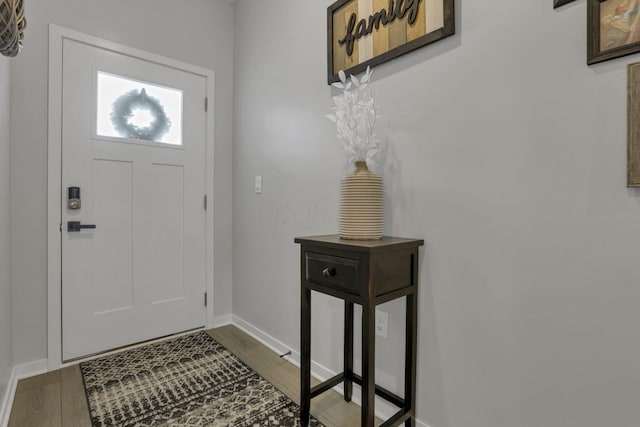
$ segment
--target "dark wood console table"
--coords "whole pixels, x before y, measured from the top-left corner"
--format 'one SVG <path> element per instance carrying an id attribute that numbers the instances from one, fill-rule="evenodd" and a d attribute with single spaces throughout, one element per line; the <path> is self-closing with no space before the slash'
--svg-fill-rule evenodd
<path id="1" fill-rule="evenodd" d="M 374 398 L 376 394 L 401 409 L 385 422 L 381 426 L 395 426 L 404 422 L 406 426 L 415 426 L 415 412 L 417 323 L 418 251 L 424 240 L 387 237 L 377 240 L 358 241 L 342 239 L 337 235 L 295 238 L 295 242 L 301 244 L 301 416 L 302 426 L 308 426 L 311 399 L 343 382 L 345 400 L 350 402 L 352 395 L 352 383 L 362 386 L 361 426 L 374 427 Z M 344 300 L 344 371 L 311 389 L 311 290 Z M 406 296 L 406 332 L 404 397 L 400 397 L 375 384 L 375 306 L 389 301 Z M 353 373 L 353 321 L 354 303 L 362 305 L 362 377 Z"/>

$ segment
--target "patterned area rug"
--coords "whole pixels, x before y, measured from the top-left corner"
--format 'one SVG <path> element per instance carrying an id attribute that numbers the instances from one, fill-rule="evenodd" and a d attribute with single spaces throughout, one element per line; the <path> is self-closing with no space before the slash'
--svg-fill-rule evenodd
<path id="1" fill-rule="evenodd" d="M 93 426 L 299 426 L 299 406 L 283 394 L 205 332 L 199 332 L 163 342 L 149 345 L 89 361 L 80 364 Z M 310 426 L 323 426 L 318 421 L 312 418 Z"/>

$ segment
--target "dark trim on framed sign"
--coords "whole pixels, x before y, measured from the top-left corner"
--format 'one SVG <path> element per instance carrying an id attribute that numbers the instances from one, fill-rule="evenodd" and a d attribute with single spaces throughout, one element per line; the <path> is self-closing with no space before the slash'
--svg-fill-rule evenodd
<path id="1" fill-rule="evenodd" d="M 634 63 L 627 66 L 627 160 L 627 187 L 640 187 L 640 63 Z"/>
<path id="2" fill-rule="evenodd" d="M 554 0 L 554 8 L 557 8 L 563 6 L 572 2 L 576 0 Z"/>
<path id="3" fill-rule="evenodd" d="M 327 8 L 327 29 L 328 83 L 339 81 L 338 72 L 342 70 L 349 74 L 356 74 L 365 70 L 368 66 L 373 67 L 429 44 L 455 34 L 454 0 L 339 0 Z"/>
<path id="4" fill-rule="evenodd" d="M 587 32 L 588 42 L 587 62 L 589 65 L 640 52 L 640 1 L 614 0 L 588 0 L 588 28 Z"/>

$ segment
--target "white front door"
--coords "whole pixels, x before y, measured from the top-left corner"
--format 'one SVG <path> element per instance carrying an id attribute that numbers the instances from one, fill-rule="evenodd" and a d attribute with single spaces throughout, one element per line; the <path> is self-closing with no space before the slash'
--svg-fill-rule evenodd
<path id="1" fill-rule="evenodd" d="M 206 321 L 205 297 L 206 281 L 205 195 L 206 78 L 168 66 L 68 39 L 63 40 L 62 123 L 62 357 L 65 361 L 153 338 L 204 326 Z M 79 208 L 73 199 L 76 191 L 78 187 L 80 195 Z"/>

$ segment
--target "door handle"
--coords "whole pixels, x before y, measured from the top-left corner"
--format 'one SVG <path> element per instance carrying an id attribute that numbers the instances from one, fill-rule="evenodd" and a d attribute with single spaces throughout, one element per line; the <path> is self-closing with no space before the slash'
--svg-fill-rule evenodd
<path id="1" fill-rule="evenodd" d="M 82 225 L 80 221 L 68 221 L 68 226 L 67 231 L 70 232 L 80 232 L 82 228 L 83 229 L 96 229 L 96 225 L 92 224 L 83 224 Z"/>

